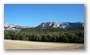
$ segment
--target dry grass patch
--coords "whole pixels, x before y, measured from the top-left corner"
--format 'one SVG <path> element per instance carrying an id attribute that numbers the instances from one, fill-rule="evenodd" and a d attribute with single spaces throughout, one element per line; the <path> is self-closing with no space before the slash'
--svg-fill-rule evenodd
<path id="1" fill-rule="evenodd" d="M 80 44 L 72 43 L 58 43 L 44 42 L 38 42 L 30 41 L 26 41 L 12 40 L 4 40 L 4 48 L 7 49 L 84 49 L 84 44 Z"/>

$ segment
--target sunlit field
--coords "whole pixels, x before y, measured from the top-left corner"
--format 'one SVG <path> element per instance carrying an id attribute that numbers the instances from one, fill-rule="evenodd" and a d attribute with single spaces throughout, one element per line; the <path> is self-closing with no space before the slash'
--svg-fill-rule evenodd
<path id="1" fill-rule="evenodd" d="M 4 48 L 7 49 L 84 49 L 84 44 L 74 43 L 61 43 L 47 42 L 38 42 L 30 41 L 26 41 L 12 40 L 4 40 Z"/>

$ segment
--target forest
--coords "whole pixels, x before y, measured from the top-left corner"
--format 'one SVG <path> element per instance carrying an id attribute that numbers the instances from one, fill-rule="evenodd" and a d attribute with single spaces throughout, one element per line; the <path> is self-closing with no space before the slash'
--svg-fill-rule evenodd
<path id="1" fill-rule="evenodd" d="M 4 39 L 17 40 L 31 41 L 35 41 L 46 42 L 59 42 L 72 43 L 84 43 L 84 28 L 40 28 L 36 27 L 38 28 L 28 28 L 20 29 L 20 31 L 8 30 L 4 30 Z"/>

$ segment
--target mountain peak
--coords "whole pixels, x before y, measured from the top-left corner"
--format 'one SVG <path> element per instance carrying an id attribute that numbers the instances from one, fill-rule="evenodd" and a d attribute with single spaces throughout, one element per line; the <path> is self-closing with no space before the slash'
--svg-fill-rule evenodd
<path id="1" fill-rule="evenodd" d="M 46 27 L 59 28 L 71 28 L 78 27 L 82 27 L 84 23 L 80 22 L 45 22 L 41 23 L 38 27 Z"/>

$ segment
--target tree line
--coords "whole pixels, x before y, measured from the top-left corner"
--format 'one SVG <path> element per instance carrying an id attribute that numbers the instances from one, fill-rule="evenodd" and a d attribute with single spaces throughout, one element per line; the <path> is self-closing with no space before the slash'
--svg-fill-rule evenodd
<path id="1" fill-rule="evenodd" d="M 23 28 L 25 29 L 20 29 L 22 30 L 18 32 L 18 31 L 9 30 L 5 30 L 4 33 L 4 39 L 18 40 L 32 41 L 39 41 L 52 42 L 61 42 L 74 43 L 84 43 L 84 28 Z"/>

